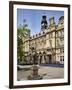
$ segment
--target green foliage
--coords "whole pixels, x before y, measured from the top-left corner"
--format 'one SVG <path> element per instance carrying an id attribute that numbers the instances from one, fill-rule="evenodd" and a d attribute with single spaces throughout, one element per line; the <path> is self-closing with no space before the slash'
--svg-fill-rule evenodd
<path id="1" fill-rule="evenodd" d="M 23 51 L 24 45 L 23 46 L 24 42 L 23 42 L 25 38 L 29 36 L 30 35 L 30 31 L 27 27 L 29 26 L 26 24 L 25 25 L 25 21 L 23 22 L 24 24 L 19 26 L 17 29 L 17 57 L 21 62 L 23 60 L 24 56 L 24 49 Z"/>

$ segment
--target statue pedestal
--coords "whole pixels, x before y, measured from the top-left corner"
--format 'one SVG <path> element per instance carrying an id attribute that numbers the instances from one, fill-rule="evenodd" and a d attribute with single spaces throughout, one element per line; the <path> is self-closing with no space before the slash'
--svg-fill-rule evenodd
<path id="1" fill-rule="evenodd" d="M 37 66 L 33 66 L 32 71 L 33 71 L 32 74 L 33 76 L 37 76 L 38 74 L 38 67 Z"/>
<path id="2" fill-rule="evenodd" d="M 42 79 L 42 76 L 38 75 L 38 69 L 39 69 L 37 65 L 33 65 L 35 66 L 32 66 L 32 74 L 28 76 L 28 80 L 38 80 Z"/>

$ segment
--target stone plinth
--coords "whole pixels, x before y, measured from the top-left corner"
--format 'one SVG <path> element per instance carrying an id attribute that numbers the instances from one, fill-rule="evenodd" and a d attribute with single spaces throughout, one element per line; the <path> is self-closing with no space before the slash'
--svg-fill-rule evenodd
<path id="1" fill-rule="evenodd" d="M 38 66 L 34 65 L 33 67 L 32 65 L 32 74 L 28 76 L 28 80 L 38 80 L 42 79 L 42 76 L 38 75 Z"/>
<path id="2" fill-rule="evenodd" d="M 33 72 L 32 73 L 33 76 L 37 76 L 38 74 L 38 66 L 33 66 L 32 69 Z"/>

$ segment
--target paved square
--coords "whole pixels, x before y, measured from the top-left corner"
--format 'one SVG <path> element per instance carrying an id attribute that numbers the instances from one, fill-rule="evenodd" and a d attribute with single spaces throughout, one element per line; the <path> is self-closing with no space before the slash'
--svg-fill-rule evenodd
<path id="1" fill-rule="evenodd" d="M 64 68 L 62 67 L 55 67 L 43 66 L 39 66 L 38 73 L 39 75 L 43 76 L 43 79 L 57 79 L 64 78 Z M 20 67 L 22 68 L 22 70 L 18 70 L 17 73 L 17 80 L 27 80 L 27 78 L 30 74 L 31 76 L 32 70 L 31 71 L 32 66 L 30 65 L 26 65 L 28 66 L 24 66 Z"/>

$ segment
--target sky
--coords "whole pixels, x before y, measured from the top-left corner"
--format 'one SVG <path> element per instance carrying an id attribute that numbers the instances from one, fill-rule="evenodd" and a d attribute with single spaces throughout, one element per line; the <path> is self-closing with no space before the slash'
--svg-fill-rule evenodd
<path id="1" fill-rule="evenodd" d="M 42 16 L 45 15 L 47 16 L 47 21 L 49 26 L 49 18 L 54 17 L 56 25 L 58 24 L 58 21 L 61 16 L 64 16 L 64 11 L 56 11 L 52 10 L 54 11 L 50 10 L 41 10 L 27 9 L 17 9 L 17 27 L 19 27 L 21 23 L 22 25 L 23 23 L 24 18 L 26 21 L 26 25 L 27 23 L 28 27 L 31 31 L 31 35 L 34 35 L 40 32 L 41 30 L 41 24 Z"/>

